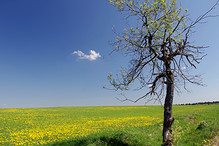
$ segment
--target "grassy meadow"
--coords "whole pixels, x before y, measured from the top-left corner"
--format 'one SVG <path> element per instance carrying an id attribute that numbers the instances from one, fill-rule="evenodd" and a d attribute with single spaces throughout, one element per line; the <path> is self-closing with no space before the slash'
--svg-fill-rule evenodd
<path id="1" fill-rule="evenodd" d="M 160 145 L 162 141 L 162 132 L 163 110 L 161 106 L 114 106 L 110 107 L 65 107 L 43 108 L 28 108 L 6 109 L 0 109 L 0 145 Z M 211 145 L 216 142 L 214 138 L 219 134 L 219 104 L 214 104 L 210 105 L 175 105 L 173 108 L 173 116 L 175 119 L 173 126 L 173 134 L 172 136 L 174 145 Z"/>

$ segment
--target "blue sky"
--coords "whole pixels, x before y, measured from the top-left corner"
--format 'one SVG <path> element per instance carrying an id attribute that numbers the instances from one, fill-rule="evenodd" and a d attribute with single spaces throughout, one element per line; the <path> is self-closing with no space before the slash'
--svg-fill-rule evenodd
<path id="1" fill-rule="evenodd" d="M 118 30 L 123 30 L 124 26 L 124 21 L 123 17 L 114 7 L 109 4 L 107 0 L 77 0 L 79 1 L 67 0 L 63 1 L 59 0 L 40 0 L 36 1 L 30 0 L 24 0 L 20 1 L 14 0 L 2 0 L 0 3 L 0 97 L 0 108 L 15 107 L 35 107 L 68 106 L 89 106 L 122 105 L 143 105 L 144 100 L 136 104 L 127 102 L 122 103 L 114 98 L 119 97 L 116 92 L 103 89 L 102 86 L 110 86 L 107 79 L 110 72 L 118 72 L 122 66 L 127 66 L 127 59 L 120 54 L 109 55 L 113 48 L 109 45 L 109 41 L 114 40 L 114 35 L 112 31 L 112 25 Z M 206 51 L 207 55 L 198 67 L 198 73 L 203 74 L 203 80 L 207 87 L 199 87 L 192 85 L 188 85 L 192 92 L 188 93 L 185 91 L 180 95 L 175 94 L 174 103 L 182 103 L 219 100 L 219 77 L 219 68 L 217 64 L 219 63 L 219 40 L 218 42 L 219 35 L 218 31 L 219 21 L 219 17 L 208 19 L 208 23 L 196 26 L 196 33 L 192 36 L 192 40 L 197 44 L 210 46 Z M 215 0 L 182 0 L 180 4 L 184 9 L 188 8 L 190 16 L 195 18 L 209 9 L 214 4 Z M 128 97 L 135 99 L 137 97 L 144 94 L 144 91 L 128 93 Z M 83 52 L 82 59 L 77 55 L 78 51 Z M 212 14 L 218 14 L 218 7 Z M 90 56 L 90 50 L 93 50 L 93 56 Z"/>

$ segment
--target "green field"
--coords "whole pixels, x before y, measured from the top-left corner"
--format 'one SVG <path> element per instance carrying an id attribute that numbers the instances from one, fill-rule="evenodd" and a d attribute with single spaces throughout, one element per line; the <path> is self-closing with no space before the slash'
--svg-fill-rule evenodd
<path id="1" fill-rule="evenodd" d="M 126 107 L 119 106 L 111 107 L 67 107 L 45 108 L 30 108 L 8 109 L 0 109 L 0 145 L 90 145 L 160 145 L 162 140 L 162 126 L 163 110 L 161 106 L 124 106 Z M 173 141 L 175 145 L 211 145 L 216 140 L 214 139 L 219 133 L 219 104 L 213 104 L 211 105 L 181 105 L 173 106 L 173 116 L 176 119 L 173 125 Z"/>

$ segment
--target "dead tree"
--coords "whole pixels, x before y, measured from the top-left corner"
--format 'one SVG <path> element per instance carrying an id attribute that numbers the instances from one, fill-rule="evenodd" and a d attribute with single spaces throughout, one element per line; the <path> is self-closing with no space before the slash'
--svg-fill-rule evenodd
<path id="1" fill-rule="evenodd" d="M 199 85 L 202 85 L 197 75 L 188 75 L 190 68 L 196 68 L 196 66 L 205 55 L 203 46 L 196 46 L 189 42 L 189 37 L 193 34 L 192 30 L 198 23 L 202 23 L 207 17 L 214 17 L 208 14 L 219 4 L 218 0 L 211 9 L 193 21 L 188 17 L 187 10 L 182 10 L 182 8 L 177 8 L 176 0 L 110 0 L 110 3 L 117 7 L 127 18 L 133 17 L 136 21 L 136 25 L 133 26 L 126 29 L 121 33 L 114 31 L 116 35 L 116 40 L 111 44 L 115 47 L 114 51 L 122 51 L 131 57 L 129 69 L 122 69 L 121 75 L 114 77 L 111 73 L 108 77 L 108 79 L 115 90 L 129 90 L 131 84 L 135 83 L 140 84 L 140 89 L 147 88 L 145 95 L 136 100 L 132 100 L 125 97 L 122 101 L 131 101 L 136 102 L 146 97 L 149 100 L 156 100 L 160 101 L 161 97 L 165 97 L 164 110 L 163 135 L 163 145 L 171 145 L 171 126 L 174 120 L 172 116 L 172 108 L 174 93 L 174 89 L 177 89 L 176 83 L 183 83 L 185 90 L 187 82 Z"/>

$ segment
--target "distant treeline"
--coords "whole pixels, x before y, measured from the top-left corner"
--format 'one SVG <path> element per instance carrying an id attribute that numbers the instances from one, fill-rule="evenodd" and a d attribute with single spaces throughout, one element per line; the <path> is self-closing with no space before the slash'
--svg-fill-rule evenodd
<path id="1" fill-rule="evenodd" d="M 178 104 L 174 104 L 177 105 L 198 105 L 201 104 L 199 105 L 204 104 L 209 104 L 207 105 L 211 104 L 215 104 L 219 103 L 219 101 L 215 101 L 211 102 L 202 102 L 192 103 Z"/>

